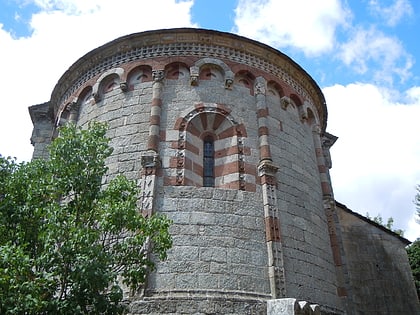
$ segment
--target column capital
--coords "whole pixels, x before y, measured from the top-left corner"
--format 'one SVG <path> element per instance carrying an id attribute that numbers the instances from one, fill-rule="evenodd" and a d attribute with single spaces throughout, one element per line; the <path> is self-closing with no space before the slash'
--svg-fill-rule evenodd
<path id="1" fill-rule="evenodd" d="M 155 83 L 156 82 L 162 82 L 164 78 L 164 71 L 163 69 L 159 69 L 157 70 L 152 70 L 152 77 Z"/>
<path id="2" fill-rule="evenodd" d="M 275 176 L 279 168 L 280 167 L 275 166 L 271 160 L 261 160 L 258 166 L 258 175 L 261 176 L 267 175 L 270 176 Z"/>
<path id="3" fill-rule="evenodd" d="M 161 164 L 159 156 L 156 152 L 149 150 L 150 151 L 143 152 L 141 156 L 141 164 L 143 168 L 144 173 L 147 175 L 154 174 L 156 170 L 160 167 Z"/>
<path id="4" fill-rule="evenodd" d="M 255 95 L 265 95 L 266 93 L 266 80 L 262 77 L 257 77 L 256 80 L 254 91 Z"/>

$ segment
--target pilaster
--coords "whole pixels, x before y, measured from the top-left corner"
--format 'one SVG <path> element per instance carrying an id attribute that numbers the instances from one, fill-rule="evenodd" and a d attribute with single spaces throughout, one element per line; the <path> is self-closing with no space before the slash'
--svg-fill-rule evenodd
<path id="1" fill-rule="evenodd" d="M 277 184 L 276 175 L 278 168 L 271 161 L 265 160 L 258 165 L 258 173 L 260 177 L 263 195 L 264 216 L 266 233 L 266 240 L 268 256 L 268 267 L 270 286 L 271 295 L 273 299 L 286 296 L 285 276 L 282 244 L 280 226 L 280 215 L 277 200 Z"/>
<path id="2" fill-rule="evenodd" d="M 158 149 L 160 140 L 160 125 L 161 115 L 162 97 L 164 74 L 164 70 L 153 70 L 152 73 L 153 80 L 152 93 L 152 98 L 150 116 L 149 135 L 147 149 L 158 153 Z"/>

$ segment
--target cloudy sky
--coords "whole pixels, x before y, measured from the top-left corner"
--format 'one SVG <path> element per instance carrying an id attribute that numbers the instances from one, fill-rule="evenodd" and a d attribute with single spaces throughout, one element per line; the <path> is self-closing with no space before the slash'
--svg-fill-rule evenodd
<path id="1" fill-rule="evenodd" d="M 302 66 L 321 87 L 326 98 L 329 113 L 327 131 L 339 137 L 332 149 L 333 168 L 331 172 L 336 199 L 358 213 L 394 217 L 394 227 L 404 229 L 406 238 L 413 240 L 420 236 L 420 226 L 414 222 L 415 207 L 413 203 L 415 188 L 420 182 L 420 0 L 188 0 L 0 0 L 0 154 L 14 156 L 21 160 L 30 160 L 32 152 L 30 141 L 32 127 L 27 106 L 48 101 L 57 81 L 68 67 L 87 52 L 120 36 L 147 30 L 176 27 L 199 27 L 236 33 L 273 46 L 289 56 Z"/>

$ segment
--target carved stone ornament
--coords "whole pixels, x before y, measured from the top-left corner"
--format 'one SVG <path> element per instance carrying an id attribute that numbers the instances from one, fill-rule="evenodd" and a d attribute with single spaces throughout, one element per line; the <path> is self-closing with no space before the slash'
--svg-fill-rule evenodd
<path id="1" fill-rule="evenodd" d="M 154 81 L 157 82 L 162 82 L 164 78 L 164 70 L 152 70 L 152 76 Z"/>
<path id="2" fill-rule="evenodd" d="M 100 94 L 98 93 L 92 93 L 92 96 L 96 103 L 100 102 L 101 100 Z"/>
<path id="3" fill-rule="evenodd" d="M 255 89 L 255 94 L 260 94 L 265 95 L 266 93 L 266 89 L 264 84 L 260 82 L 258 82 L 257 84 L 256 82 Z"/>
<path id="4" fill-rule="evenodd" d="M 232 79 L 234 78 L 226 78 L 225 81 L 225 88 L 231 90 L 233 85 L 234 80 Z"/>
<path id="5" fill-rule="evenodd" d="M 282 97 L 280 100 L 280 104 L 282 109 L 285 110 L 286 110 L 289 105 L 291 105 L 290 99 L 286 97 Z"/>
<path id="6" fill-rule="evenodd" d="M 192 86 L 196 86 L 198 85 L 199 71 L 199 67 L 195 66 L 191 66 L 193 67 L 190 67 L 190 83 Z"/>
<path id="7" fill-rule="evenodd" d="M 121 82 L 120 85 L 120 89 L 124 92 L 126 92 L 128 90 L 128 86 L 127 82 Z"/>
<path id="8" fill-rule="evenodd" d="M 262 160 L 258 166 L 258 172 L 259 176 L 268 175 L 275 176 L 279 168 L 272 163 L 272 161 L 268 160 Z"/>
<path id="9" fill-rule="evenodd" d="M 145 152 L 141 157 L 141 164 L 143 168 L 158 168 L 160 165 L 160 160 L 158 155 L 153 151 L 149 152 Z"/>

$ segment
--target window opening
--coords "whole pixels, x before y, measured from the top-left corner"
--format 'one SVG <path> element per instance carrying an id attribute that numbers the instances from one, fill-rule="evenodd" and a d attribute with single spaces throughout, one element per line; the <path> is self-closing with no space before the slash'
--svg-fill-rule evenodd
<path id="1" fill-rule="evenodd" d="M 215 183 L 214 176 L 214 141 L 213 137 L 209 136 L 208 136 L 204 138 L 203 145 L 203 186 L 206 187 L 214 187 L 214 181 Z"/>

